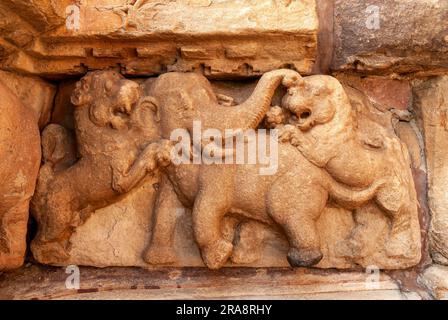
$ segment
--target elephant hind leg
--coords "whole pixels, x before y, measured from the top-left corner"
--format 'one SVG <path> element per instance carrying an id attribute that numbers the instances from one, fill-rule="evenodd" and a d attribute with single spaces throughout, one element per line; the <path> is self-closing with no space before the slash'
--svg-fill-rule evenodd
<path id="1" fill-rule="evenodd" d="M 200 249 L 204 263 L 211 269 L 219 269 L 226 263 L 232 252 L 233 248 L 233 244 L 222 236 L 222 221 L 229 208 L 227 200 L 227 194 L 219 189 L 206 187 L 200 191 L 196 199 L 193 211 L 193 225 L 195 238 Z"/>
<path id="2" fill-rule="evenodd" d="M 210 269 L 218 269 L 222 267 L 231 255 L 233 248 L 233 244 L 222 236 L 221 220 L 222 220 L 228 209 L 226 204 L 220 196 L 215 194 L 209 194 L 206 192 L 201 192 L 197 197 L 193 211 L 193 222 L 195 238 L 201 251 L 204 262 Z"/>
<path id="3" fill-rule="evenodd" d="M 26 248 L 26 240 L 29 205 L 29 199 L 20 200 L 20 201 L 11 207 L 0 213 L 0 271 L 18 268 L 23 264 Z"/>
<path id="4" fill-rule="evenodd" d="M 307 267 L 315 265 L 320 262 L 323 257 L 320 247 L 320 240 L 316 226 L 316 222 L 325 207 L 328 196 L 327 192 L 316 184 L 307 184 L 299 187 L 293 186 L 298 192 L 287 195 L 282 188 L 272 190 L 269 199 L 269 208 L 271 217 L 284 229 L 290 244 L 290 248 L 287 258 L 291 266 L 296 267 Z"/>

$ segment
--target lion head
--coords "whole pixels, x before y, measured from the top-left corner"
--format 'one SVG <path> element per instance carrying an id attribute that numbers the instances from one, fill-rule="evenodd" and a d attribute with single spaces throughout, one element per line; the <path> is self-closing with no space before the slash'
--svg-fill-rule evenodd
<path id="1" fill-rule="evenodd" d="M 336 115 L 342 111 L 341 108 L 349 105 L 346 101 L 342 101 L 347 99 L 342 86 L 337 79 L 329 76 L 317 75 L 319 76 L 311 76 L 299 79 L 290 85 L 288 92 L 284 97 L 282 101 L 282 107 L 286 109 L 296 117 L 296 126 L 302 131 L 308 131 L 317 125 L 327 124 L 334 119 Z"/>
<path id="2" fill-rule="evenodd" d="M 139 85 L 133 81 L 125 79 L 122 75 L 115 71 L 111 70 L 97 71 L 89 73 L 78 82 L 74 91 L 71 97 L 71 102 L 78 107 L 89 107 L 89 113 L 91 121 L 96 125 L 101 127 L 108 126 L 118 130 L 127 127 L 127 123 L 130 114 L 141 97 L 141 90 Z"/>

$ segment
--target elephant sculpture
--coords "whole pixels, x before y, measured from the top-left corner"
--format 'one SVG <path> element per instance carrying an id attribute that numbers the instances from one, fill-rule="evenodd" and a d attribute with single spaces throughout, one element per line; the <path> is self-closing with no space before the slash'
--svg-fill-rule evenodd
<path id="1" fill-rule="evenodd" d="M 0 187 L 0 230 L 0 271 L 18 268 L 23 264 L 26 248 L 26 238 L 29 213 L 29 203 L 34 191 L 41 158 L 40 138 L 37 115 L 30 109 L 26 108 L 15 94 L 8 89 L 4 84 L 0 82 L 0 94 L 1 98 L 0 107 L 1 111 L 0 122 L 0 176 L 2 180 Z"/>
<path id="2" fill-rule="evenodd" d="M 35 194 L 32 200 L 32 212 L 38 223 L 38 233 L 31 245 L 32 252 L 37 259 L 49 263 L 57 263 L 68 258 L 67 251 L 69 238 L 74 228 L 85 220 L 91 212 L 119 200 L 124 195 L 113 188 L 114 175 L 127 171 L 137 155 L 146 147 L 145 172 L 153 173 L 163 157 L 163 145 L 157 143 L 160 138 L 152 110 L 145 110 L 148 105 L 138 103 L 142 92 L 140 86 L 133 81 L 127 80 L 114 70 L 91 72 L 78 82 L 71 98 L 72 102 L 76 107 L 74 113 L 77 151 L 73 139 L 64 127 L 54 124 L 47 126 L 42 134 L 42 142 L 44 163 L 40 170 Z M 170 157 L 168 148 L 165 157 Z"/>
<path id="3" fill-rule="evenodd" d="M 32 203 L 32 212 L 38 223 L 39 230 L 31 245 L 32 251 L 37 259 L 49 263 L 57 263 L 68 258 L 67 251 L 70 237 L 74 228 L 85 221 L 92 211 L 118 201 L 135 183 L 127 185 L 122 178 L 129 175 L 141 181 L 149 172 L 154 173 L 158 166 L 169 159 L 169 140 L 161 141 L 171 129 L 182 126 L 196 118 L 201 119 L 208 125 L 218 125 L 222 119 L 224 111 L 212 91 L 209 83 L 197 74 L 186 74 L 172 73 L 161 76 L 155 83 L 157 93 L 163 88 L 164 95 L 143 98 L 142 89 L 136 82 L 125 79 L 115 71 L 99 71 L 90 73 L 78 82 L 71 98 L 72 102 L 75 106 L 75 124 L 77 152 L 70 141 L 70 136 L 63 127 L 52 124 L 45 129 L 42 135 L 42 140 L 44 164 L 40 170 L 36 191 Z M 269 100 L 285 75 L 295 75 L 289 69 L 270 73 L 263 77 L 253 95 L 244 105 L 232 107 L 235 114 L 229 121 L 241 121 L 243 113 L 251 116 L 246 126 L 256 127 L 269 107 Z M 160 102 L 167 106 L 172 105 L 173 100 L 179 102 L 180 109 L 175 114 L 182 123 L 176 123 L 176 118 L 167 116 L 166 108 L 157 109 Z M 170 90 L 179 79 L 184 86 L 182 90 Z M 143 149 L 140 159 L 141 166 L 130 166 Z M 258 98 L 263 95 L 269 96 L 261 103 Z"/>
<path id="4" fill-rule="evenodd" d="M 151 264 L 168 264 L 174 262 L 173 243 L 175 209 L 183 206 L 192 209 L 194 234 L 205 264 L 213 270 L 222 267 L 233 252 L 233 244 L 221 234 L 223 219 L 227 216 L 235 217 L 241 221 L 257 220 L 283 232 L 289 240 L 290 248 L 287 257 L 290 265 L 300 267 L 316 265 L 322 258 L 319 236 L 316 229 L 316 222 L 328 202 L 332 201 L 344 208 L 353 209 L 373 200 L 391 210 L 395 209 L 394 200 L 398 197 L 405 209 L 413 209 L 408 197 L 412 196 L 412 184 L 407 178 L 396 185 L 397 179 L 391 182 L 390 171 L 384 171 L 386 166 L 379 163 L 376 169 L 384 170 L 373 176 L 363 176 L 357 167 L 345 174 L 354 176 L 343 180 L 346 167 L 355 164 L 339 162 L 328 168 L 322 165 L 318 156 L 328 149 L 337 149 L 341 145 L 330 139 L 339 131 L 344 133 L 351 132 L 350 114 L 346 114 L 349 104 L 337 84 L 326 78 L 320 78 L 322 90 L 299 91 L 300 75 L 288 73 L 282 79 L 283 84 L 290 89 L 284 100 L 285 107 L 296 108 L 297 127 L 311 132 L 316 131 L 313 142 L 308 142 L 309 152 L 315 150 L 314 154 L 307 153 L 286 137 L 289 127 L 281 131 L 284 142 L 279 145 L 279 169 L 275 174 L 263 176 L 259 174 L 260 164 L 203 165 L 185 164 L 171 164 L 162 169 L 163 175 L 155 208 L 155 216 L 150 245 L 143 258 Z M 208 110 L 201 106 L 217 100 L 210 88 L 200 76 L 172 74 L 160 77 L 152 86 L 146 99 L 151 105 L 161 126 L 162 137 L 168 140 L 170 131 L 180 127 L 191 130 L 193 119 L 198 118 L 206 123 L 206 129 L 216 125 L 218 130 L 257 127 L 265 115 L 272 97 L 270 89 L 260 99 L 262 107 L 248 113 L 247 117 L 239 116 L 235 119 L 232 108 L 214 106 L 210 107 L 220 119 L 207 119 Z M 115 185 L 121 186 L 124 192 L 136 184 L 144 173 L 144 157 L 137 160 L 129 173 L 122 177 L 118 176 Z M 315 110 L 318 117 L 314 118 L 314 110 L 303 111 L 294 100 L 303 94 L 305 98 L 311 95 L 311 100 L 304 104 L 309 109 L 312 101 L 331 110 Z M 372 157 L 368 150 L 359 150 L 359 157 L 349 161 L 367 161 Z M 401 227 L 400 219 L 413 212 L 405 212 L 401 215 L 394 215 L 393 219 Z M 283 74 L 281 70 L 265 76 L 264 81 L 273 75 Z M 175 87 L 168 77 L 176 78 Z M 384 194 L 391 189 L 397 194 Z M 398 145 L 401 153 L 403 145 Z M 190 78 L 201 80 L 193 82 Z M 206 112 L 200 113 L 202 107 Z"/>

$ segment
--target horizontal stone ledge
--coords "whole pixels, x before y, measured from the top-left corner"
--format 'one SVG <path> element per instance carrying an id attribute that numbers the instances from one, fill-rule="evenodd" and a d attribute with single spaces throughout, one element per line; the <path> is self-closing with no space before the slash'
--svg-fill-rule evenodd
<path id="1" fill-rule="evenodd" d="M 148 76 L 170 71 L 200 71 L 210 78 L 221 79 L 255 77 L 274 69 L 288 67 L 307 75 L 327 70 L 331 58 L 332 18 L 332 5 L 322 0 L 286 1 L 260 1 L 249 4 L 242 2 L 224 2 L 205 0 L 175 1 L 155 6 L 149 1 L 139 1 L 134 5 L 126 5 L 126 1 L 122 0 L 110 5 L 89 1 L 79 6 L 79 24 L 70 27 L 70 23 L 41 34 L 25 47 L 9 51 L 6 59 L 0 62 L 1 69 L 53 78 L 81 75 L 90 70 L 121 66 L 122 74 L 134 76 Z M 319 56 L 320 50 L 327 53 Z"/>
<path id="2" fill-rule="evenodd" d="M 402 292 L 396 282 L 390 277 L 384 274 L 379 275 L 379 280 L 374 286 L 370 285 L 370 274 L 359 272 L 323 272 L 301 269 L 280 268 L 236 269 L 223 269 L 218 272 L 200 268 L 152 268 L 147 270 L 132 268 L 113 268 L 101 269 L 80 267 L 81 278 L 79 290 L 67 290 L 65 283 L 68 276 L 64 268 L 52 268 L 33 265 L 8 274 L 0 275 L 0 299 L 38 299 L 42 300 L 63 299 L 135 299 L 153 300 L 162 299 L 189 299 L 193 298 L 244 299 L 258 298 L 277 299 L 383 299 L 401 300 L 422 298 L 415 292 Z"/>
<path id="3" fill-rule="evenodd" d="M 304 74 L 310 74 L 315 67 L 316 59 L 316 41 L 315 36 L 288 36 L 274 35 L 270 37 L 231 38 L 227 37 L 221 38 L 217 37 L 208 40 L 196 39 L 148 41 L 137 40 L 117 41 L 111 47 L 110 42 L 89 40 L 65 43 L 61 42 L 48 44 L 42 43 L 37 44 L 26 52 L 20 52 L 10 56 L 3 64 L 3 69 L 53 78 L 84 74 L 88 70 L 120 66 L 123 74 L 134 76 L 149 76 L 158 74 L 168 71 L 175 71 L 186 72 L 200 70 L 209 78 L 223 78 L 256 77 L 270 70 L 287 67 L 295 69 Z M 289 50 L 278 50 L 279 47 L 285 47 Z"/>

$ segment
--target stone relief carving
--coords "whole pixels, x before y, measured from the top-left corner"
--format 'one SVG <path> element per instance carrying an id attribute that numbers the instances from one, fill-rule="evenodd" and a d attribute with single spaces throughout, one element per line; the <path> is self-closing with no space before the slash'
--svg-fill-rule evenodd
<path id="1" fill-rule="evenodd" d="M 387 131 L 384 127 L 353 111 L 349 99 L 342 86 L 335 78 L 328 76 L 311 76 L 297 82 L 291 87 L 283 100 L 283 108 L 293 115 L 294 119 L 280 129 L 280 140 L 289 141 L 298 148 L 305 158 L 318 167 L 325 169 L 333 179 L 353 188 L 366 188 L 378 183 L 378 187 L 366 200 L 374 200 L 391 220 L 391 226 L 390 235 L 387 246 L 387 252 L 389 256 L 395 256 L 408 255 L 407 251 L 412 252 L 413 234 L 410 221 L 417 216 L 416 196 L 410 168 L 410 158 L 406 147 L 394 134 Z M 353 206 L 349 203 L 341 205 L 348 209 L 355 209 L 359 204 Z"/>
<path id="2" fill-rule="evenodd" d="M 111 71 L 90 73 L 80 81 L 72 97 L 75 106 L 77 156 L 62 127 L 51 125 L 43 133 L 44 164 L 40 171 L 37 190 L 33 200 L 33 212 L 39 224 L 39 232 L 32 244 L 33 253 L 38 259 L 58 263 L 65 260 L 71 231 L 85 221 L 93 210 L 117 201 L 138 185 L 147 174 L 160 177 L 147 250 L 141 254 L 148 264 L 168 265 L 176 262 L 174 237 L 177 211 L 181 208 L 191 209 L 192 229 L 205 265 L 213 269 L 221 268 L 230 258 L 233 263 L 251 264 L 260 256 L 259 247 L 266 229 L 273 230 L 288 241 L 287 259 L 292 266 L 334 267 L 339 264 L 327 259 L 328 249 L 322 239 L 322 217 L 337 210 L 355 220 L 337 241 L 341 255 L 346 262 L 364 265 L 380 261 L 383 268 L 403 268 L 417 264 L 420 258 L 420 233 L 416 198 L 407 148 L 393 132 L 391 114 L 378 115 L 367 102 L 348 93 L 337 80 L 328 76 L 301 77 L 297 72 L 282 69 L 263 74 L 249 99 L 238 105 L 230 97 L 215 94 L 208 80 L 201 75 L 193 73 L 168 73 L 139 85 Z M 184 128 L 190 135 L 194 134 L 194 121 L 200 121 L 202 133 L 211 128 L 223 134 L 226 129 L 256 129 L 257 139 L 268 138 L 268 131 L 259 131 L 264 127 L 279 130 L 278 171 L 271 175 L 259 175 L 260 165 L 178 164 L 172 163 L 172 132 Z M 280 107 L 271 107 L 273 97 L 280 84 L 288 89 Z M 381 220 L 378 229 L 371 228 L 377 219 Z M 199 148 L 204 148 L 206 143 L 202 140 Z"/>
<path id="3" fill-rule="evenodd" d="M 34 189 L 36 176 L 39 169 L 40 149 L 40 140 L 37 114 L 31 109 L 25 107 L 16 95 L 0 81 L 0 89 L 2 117 L 0 117 L 0 156 L 2 163 L 0 167 L 0 174 L 2 181 L 0 188 L 0 271 L 12 269 L 20 267 L 23 263 L 26 249 L 26 240 L 29 205 Z"/>
<path id="4" fill-rule="evenodd" d="M 76 107 L 75 113 L 76 151 L 65 128 L 54 124 L 47 126 L 42 135 L 43 157 L 44 163 L 40 170 L 36 190 L 32 202 L 32 212 L 39 225 L 38 234 L 30 245 L 37 260 L 43 255 L 48 262 L 67 259 L 65 251 L 72 229 L 83 222 L 95 208 L 100 208 L 119 199 L 122 193 L 113 183 L 115 175 L 126 171 L 140 150 L 149 143 L 159 139 L 158 129 L 150 125 L 154 112 L 144 109 L 145 105 L 137 103 L 141 95 L 141 89 L 135 82 L 125 79 L 115 71 L 101 71 L 91 73 L 80 81 L 72 95 L 72 102 Z M 162 149 L 154 145 L 146 155 L 145 169 L 152 173 L 155 169 Z"/>

